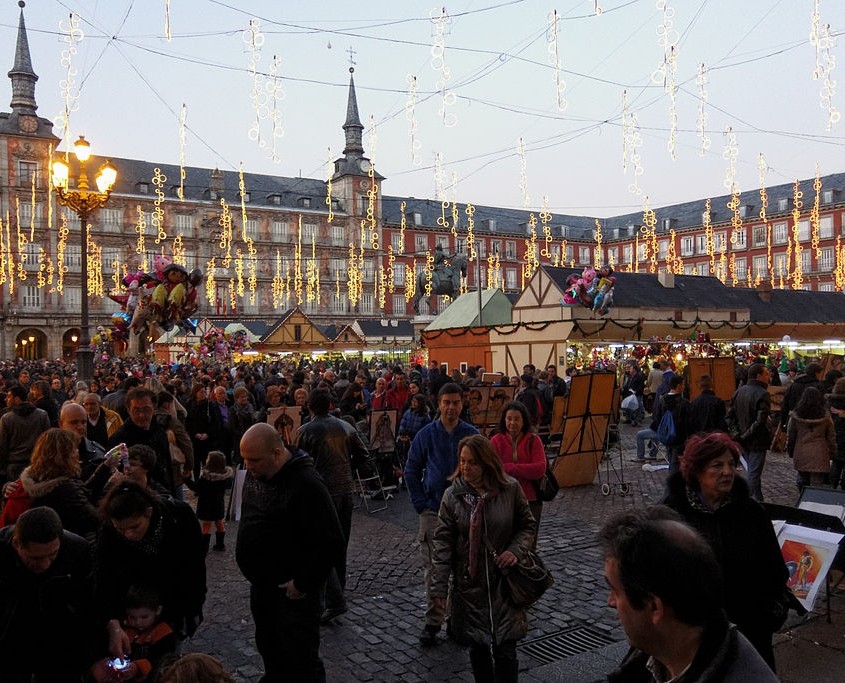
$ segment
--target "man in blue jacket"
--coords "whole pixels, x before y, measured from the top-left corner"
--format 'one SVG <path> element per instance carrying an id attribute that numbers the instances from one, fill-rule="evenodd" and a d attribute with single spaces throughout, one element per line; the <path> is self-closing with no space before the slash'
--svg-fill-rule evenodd
<path id="1" fill-rule="evenodd" d="M 478 433 L 475 427 L 459 419 L 462 408 L 462 390 L 456 383 L 446 383 L 438 391 L 439 417 L 418 432 L 411 445 L 405 467 L 404 476 L 412 503 L 419 515 L 419 532 L 418 537 L 423 564 L 427 607 L 424 627 L 420 635 L 420 643 L 424 645 L 434 645 L 445 616 L 444 610 L 436 606 L 429 595 L 431 581 L 434 531 L 438 522 L 438 513 L 442 497 L 458 464 L 458 444 L 464 437 Z"/>

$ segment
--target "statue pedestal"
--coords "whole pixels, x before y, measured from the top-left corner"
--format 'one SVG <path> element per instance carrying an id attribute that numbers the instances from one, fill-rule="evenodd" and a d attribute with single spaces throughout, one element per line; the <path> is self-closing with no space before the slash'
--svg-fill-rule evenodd
<path id="1" fill-rule="evenodd" d="M 421 332 L 434 320 L 436 316 L 430 315 L 417 315 L 411 319 L 412 328 L 413 328 L 415 342 L 421 342 Z"/>

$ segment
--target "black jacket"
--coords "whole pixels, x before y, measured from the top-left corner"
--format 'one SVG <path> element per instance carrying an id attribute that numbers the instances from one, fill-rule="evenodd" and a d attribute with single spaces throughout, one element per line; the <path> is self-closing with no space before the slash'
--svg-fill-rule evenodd
<path id="1" fill-rule="evenodd" d="M 330 569 L 340 564 L 344 555 L 345 541 L 335 508 L 325 484 L 317 473 L 311 458 L 303 454 L 297 454 L 283 466 L 275 476 L 266 481 L 257 479 L 248 472 L 243 489 L 242 516 L 239 525 L 236 549 L 236 559 L 241 572 L 250 583 L 258 587 L 275 587 L 292 579 L 299 592 L 309 593 L 319 589 L 328 576 Z"/>
<path id="2" fill-rule="evenodd" d="M 3 663 L 2 680 L 6 683 L 30 683 L 33 675 L 44 677 L 35 680 L 78 681 L 97 656 L 96 644 L 103 643 L 103 629 L 97 628 L 93 612 L 93 583 L 90 546 L 85 540 L 67 531 L 63 532 L 58 556 L 43 574 L 35 574 L 23 566 L 12 544 L 13 526 L 0 530 L 0 659 Z"/>
<path id="3" fill-rule="evenodd" d="M 690 427 L 691 433 L 705 432 L 714 430 L 725 431 L 726 427 L 725 418 L 726 410 L 724 401 L 711 390 L 705 390 L 691 402 L 690 411 Z"/>
<path id="4" fill-rule="evenodd" d="M 44 506 L 52 508 L 59 515 L 64 529 L 85 538 L 89 541 L 95 541 L 100 524 L 100 520 L 97 510 L 92 503 L 92 494 L 80 479 L 67 477 L 58 477 L 46 480 L 36 481 L 32 479 L 29 466 L 21 473 L 20 481 L 31 501 L 31 507 Z"/>
<path id="5" fill-rule="evenodd" d="M 786 390 L 781 406 L 780 417 L 780 422 L 783 429 L 786 429 L 790 413 L 794 410 L 805 390 L 811 386 L 825 393 L 824 389 L 822 388 L 823 382 L 819 380 L 813 375 L 805 375 L 798 376 Z"/>
<path id="6" fill-rule="evenodd" d="M 746 384 L 738 388 L 732 399 L 732 409 L 735 415 L 740 431 L 739 441 L 744 448 L 753 451 L 764 451 L 768 449 L 771 443 L 772 435 L 768 425 L 768 421 L 771 410 L 771 399 L 765 384 L 757 380 L 749 380 Z"/>
<path id="7" fill-rule="evenodd" d="M 674 421 L 676 436 L 674 441 L 668 446 L 678 452 L 682 452 L 687 438 L 692 434 L 691 417 L 691 404 L 683 395 L 667 393 L 658 403 L 654 413 L 651 428 L 656 431 L 666 411 L 671 411 Z"/>
<path id="8" fill-rule="evenodd" d="M 301 426 L 297 436 L 297 445 L 312 457 L 317 471 L 323 479 L 332 497 L 351 493 L 353 489 L 352 462 L 359 462 L 368 457 L 368 452 L 356 429 L 345 421 L 330 415 L 313 416 L 308 423 Z"/>
<path id="9" fill-rule="evenodd" d="M 715 511 L 710 511 L 699 500 L 695 492 L 688 493 L 686 484 L 680 473 L 674 473 L 668 478 L 663 503 L 676 510 L 687 523 L 700 532 L 713 549 L 723 574 L 724 603 L 728 618 L 744 632 L 754 633 L 766 628 L 767 618 L 777 600 L 784 592 L 788 574 L 771 521 L 761 505 L 750 498 L 748 486 L 744 478 L 736 476 L 731 494 L 732 500 Z"/>
<path id="10" fill-rule="evenodd" d="M 205 550 L 202 545 L 201 530 L 193 510 L 186 503 L 170 500 L 160 500 L 155 505 L 148 532 L 140 542 L 127 541 L 109 522 L 101 526 L 96 549 L 97 602 L 104 620 L 122 618 L 123 602 L 129 588 L 135 584 L 151 585 L 159 591 L 163 608 L 162 617 L 177 633 L 194 633 L 190 622 L 198 623 L 201 619 L 206 590 Z"/>

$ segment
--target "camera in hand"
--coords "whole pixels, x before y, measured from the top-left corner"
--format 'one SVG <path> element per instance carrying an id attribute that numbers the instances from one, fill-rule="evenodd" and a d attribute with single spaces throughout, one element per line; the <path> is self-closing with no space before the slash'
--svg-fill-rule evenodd
<path id="1" fill-rule="evenodd" d="M 126 670 L 131 664 L 131 660 L 127 657 L 117 657 L 109 659 L 107 663 L 110 668 L 115 671 L 118 672 Z"/>

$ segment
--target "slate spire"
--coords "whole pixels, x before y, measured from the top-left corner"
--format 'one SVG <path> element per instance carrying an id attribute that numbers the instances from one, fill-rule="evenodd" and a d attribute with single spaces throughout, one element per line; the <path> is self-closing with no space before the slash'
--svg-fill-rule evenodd
<path id="1" fill-rule="evenodd" d="M 345 147 L 343 152 L 346 157 L 361 157 L 364 151 L 362 139 L 364 128 L 360 120 L 355 89 L 353 73 L 354 73 L 354 67 L 349 67 L 350 77 L 346 120 L 343 126 L 345 134 Z"/>
<path id="2" fill-rule="evenodd" d="M 35 96 L 35 87 L 38 77 L 33 70 L 27 36 L 23 10 L 25 2 L 21 0 L 17 3 L 21 9 L 19 23 L 14 64 L 8 75 L 12 83 L 12 99 L 10 105 L 13 112 L 28 114 L 35 114 L 37 107 Z"/>

